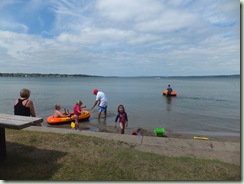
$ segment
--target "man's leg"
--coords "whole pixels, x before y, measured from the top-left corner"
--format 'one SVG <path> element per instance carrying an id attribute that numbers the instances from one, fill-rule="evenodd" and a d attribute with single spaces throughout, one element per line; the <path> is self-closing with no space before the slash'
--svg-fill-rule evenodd
<path id="1" fill-rule="evenodd" d="M 106 118 L 107 110 L 105 108 L 104 114 L 104 118 Z"/>
<path id="2" fill-rule="evenodd" d="M 101 112 L 98 112 L 98 119 L 100 119 Z"/>

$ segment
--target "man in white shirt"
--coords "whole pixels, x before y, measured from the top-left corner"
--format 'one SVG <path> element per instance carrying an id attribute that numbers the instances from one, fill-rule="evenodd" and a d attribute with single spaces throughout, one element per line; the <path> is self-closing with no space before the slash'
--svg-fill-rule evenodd
<path id="1" fill-rule="evenodd" d="M 100 91 L 99 91 L 96 89 L 94 89 L 93 92 L 94 95 L 96 95 L 96 100 L 92 108 L 90 109 L 93 109 L 98 103 L 98 119 L 100 119 L 100 116 L 103 111 L 104 113 L 104 118 L 106 118 L 107 108 L 108 101 L 104 93 Z"/>

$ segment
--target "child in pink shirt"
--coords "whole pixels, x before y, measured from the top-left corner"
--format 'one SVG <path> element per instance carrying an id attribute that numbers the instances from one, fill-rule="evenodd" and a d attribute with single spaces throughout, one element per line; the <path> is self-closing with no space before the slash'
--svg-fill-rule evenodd
<path id="1" fill-rule="evenodd" d="M 78 100 L 75 106 L 74 107 L 74 111 L 75 125 L 75 130 L 79 130 L 79 126 L 78 121 L 79 123 L 79 117 L 81 113 L 82 109 L 82 108 L 86 108 L 86 106 L 82 106 L 83 102 L 82 104 L 81 100 Z"/>

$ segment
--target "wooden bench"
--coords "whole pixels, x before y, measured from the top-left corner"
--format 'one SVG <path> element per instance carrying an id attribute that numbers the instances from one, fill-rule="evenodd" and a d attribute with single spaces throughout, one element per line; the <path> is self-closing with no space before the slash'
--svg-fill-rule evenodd
<path id="1" fill-rule="evenodd" d="M 0 112 L 0 161 L 3 161 L 6 157 L 6 147 L 5 132 L 5 128 L 21 130 L 21 129 L 43 122 L 43 118 L 34 117 L 20 116 L 16 115 L 2 114 Z"/>

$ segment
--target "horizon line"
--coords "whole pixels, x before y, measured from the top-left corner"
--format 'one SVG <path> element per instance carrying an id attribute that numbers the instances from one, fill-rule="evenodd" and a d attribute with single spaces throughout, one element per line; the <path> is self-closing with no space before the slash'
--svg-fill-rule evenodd
<path id="1" fill-rule="evenodd" d="M 26 73 L 14 72 L 16 73 L 10 72 L 12 73 L 0 73 L 0 77 L 2 77 L 2 75 L 34 75 L 45 76 L 50 75 L 55 76 L 70 76 L 87 77 L 122 77 L 120 78 L 127 77 L 145 77 L 177 77 L 215 77 L 232 76 L 240 76 L 240 74 L 221 74 L 203 75 L 189 75 L 167 76 L 151 75 L 152 76 L 147 75 L 133 76 L 105 76 L 99 75 L 81 74 L 72 74 L 54 73 Z"/>

